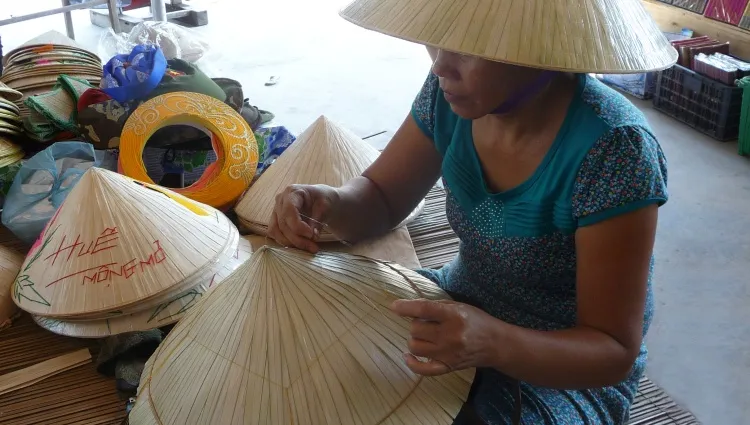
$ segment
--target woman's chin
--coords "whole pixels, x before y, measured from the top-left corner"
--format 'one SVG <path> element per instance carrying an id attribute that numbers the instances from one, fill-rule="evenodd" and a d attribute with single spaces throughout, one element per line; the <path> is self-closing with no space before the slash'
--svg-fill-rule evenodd
<path id="1" fill-rule="evenodd" d="M 477 119 L 482 117 L 487 113 L 480 113 L 473 109 L 474 108 L 469 108 L 465 107 L 460 104 L 456 103 L 449 103 L 452 110 L 455 114 L 464 119 L 471 120 Z"/>

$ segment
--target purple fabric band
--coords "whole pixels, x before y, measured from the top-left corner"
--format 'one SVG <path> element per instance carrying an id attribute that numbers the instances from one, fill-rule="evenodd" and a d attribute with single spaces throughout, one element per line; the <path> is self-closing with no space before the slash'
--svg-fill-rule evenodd
<path id="1" fill-rule="evenodd" d="M 557 72 L 551 71 L 544 71 L 537 79 L 517 92 L 504 102 L 491 113 L 494 114 L 505 114 L 517 108 L 531 97 L 539 93 L 557 74 Z"/>

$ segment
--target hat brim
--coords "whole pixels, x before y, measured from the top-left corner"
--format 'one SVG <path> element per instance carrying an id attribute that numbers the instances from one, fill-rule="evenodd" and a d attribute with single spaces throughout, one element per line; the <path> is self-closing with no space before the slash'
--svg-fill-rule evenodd
<path id="1" fill-rule="evenodd" d="M 445 50 L 524 67 L 575 73 L 628 74 L 663 70 L 676 64 L 678 53 L 657 26 L 639 0 L 584 0 L 585 5 L 569 0 L 530 0 L 522 2 L 507 0 L 494 0 L 469 4 L 464 2 L 420 0 L 356 0 L 338 12 L 340 16 L 358 26 L 408 41 Z"/>

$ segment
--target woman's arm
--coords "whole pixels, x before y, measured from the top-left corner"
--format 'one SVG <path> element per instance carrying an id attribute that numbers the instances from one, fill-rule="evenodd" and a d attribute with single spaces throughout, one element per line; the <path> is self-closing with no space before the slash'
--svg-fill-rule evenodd
<path id="1" fill-rule="evenodd" d="M 537 331 L 508 324 L 474 307 L 459 303 L 423 301 L 396 301 L 393 309 L 401 315 L 419 319 L 412 322 L 410 354 L 434 359 L 424 364 L 412 356 L 407 356 L 407 365 L 418 374 L 435 375 L 469 367 L 485 367 L 494 368 L 513 378 L 539 386 L 566 389 L 592 388 L 613 385 L 622 381 L 627 377 L 640 350 L 648 274 L 657 221 L 657 206 L 653 205 L 580 229 L 576 236 L 578 273 L 577 290 L 578 296 L 577 325 L 571 329 L 555 331 Z"/>
<path id="2" fill-rule="evenodd" d="M 336 208 L 328 218 L 328 223 L 337 236 L 353 242 L 384 234 L 403 220 L 424 197 L 440 176 L 442 160 L 432 141 L 424 134 L 410 114 L 406 119 L 377 160 L 359 177 L 352 180 L 338 190 L 339 198 Z"/>
<path id="3" fill-rule="evenodd" d="M 620 382 L 627 377 L 640 350 L 642 340 L 644 311 L 647 291 L 647 282 L 657 223 L 657 206 L 653 205 L 578 230 L 576 235 L 577 263 L 577 326 L 569 330 L 541 332 L 514 327 L 504 331 L 503 343 L 497 346 L 496 367 L 509 375 L 533 384 L 561 388 L 582 388 L 612 385 Z"/>

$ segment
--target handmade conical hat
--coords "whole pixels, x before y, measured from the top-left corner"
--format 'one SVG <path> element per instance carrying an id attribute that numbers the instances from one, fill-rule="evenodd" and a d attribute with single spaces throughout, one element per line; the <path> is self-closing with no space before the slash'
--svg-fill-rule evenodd
<path id="1" fill-rule="evenodd" d="M 74 40 L 59 32 L 54 30 L 50 30 L 25 42 L 20 46 L 7 53 L 4 57 L 4 63 L 10 63 L 18 52 L 27 51 L 32 50 L 40 46 L 51 46 L 55 49 L 69 49 L 87 51 Z"/>
<path id="2" fill-rule="evenodd" d="M 10 111 L 14 113 L 18 114 L 19 110 L 15 103 L 13 103 L 13 101 L 8 100 L 4 98 L 0 97 L 0 110 L 3 111 Z"/>
<path id="3" fill-rule="evenodd" d="M 211 290 L 217 287 L 233 272 L 243 263 L 248 260 L 252 252 L 251 244 L 246 238 L 242 238 L 237 248 L 229 260 L 220 264 L 210 278 L 190 289 L 152 308 L 136 313 L 103 320 L 81 321 L 69 321 L 53 319 L 35 315 L 31 315 L 38 325 L 54 333 L 66 336 L 82 338 L 102 338 L 127 332 L 143 331 L 168 325 L 177 322 Z"/>
<path id="4" fill-rule="evenodd" d="M 322 115 L 297 138 L 295 142 L 253 183 L 235 208 L 237 214 L 250 229 L 265 236 L 273 210 L 275 196 L 288 186 L 294 184 L 323 184 L 337 187 L 358 176 L 368 168 L 380 154 L 377 150 L 351 132 Z"/>
<path id="5" fill-rule="evenodd" d="M 637 73 L 660 70 L 671 66 L 677 61 L 677 53 L 638 0 L 489 0 L 479 1 L 453 0 L 356 0 L 341 11 L 340 15 L 356 25 L 406 40 L 464 54 L 522 66 L 578 73 Z"/>
<path id="6" fill-rule="evenodd" d="M 298 251 L 263 247 L 180 321 L 148 361 L 141 378 L 137 401 L 129 417 L 133 425 L 269 425 L 306 424 L 310 425 L 347 424 L 451 424 L 466 399 L 474 373 L 472 369 L 435 377 L 417 376 L 407 368 L 403 359 L 410 333 L 410 321 L 393 313 L 389 307 L 395 299 L 448 299 L 447 295 L 434 284 L 417 274 L 399 266 L 344 254 L 321 253 L 315 256 Z"/>
<path id="7" fill-rule="evenodd" d="M 20 150 L 12 154 L 6 156 L 0 157 L 0 169 L 4 168 L 17 163 L 22 160 L 25 154 L 22 150 Z"/>
<path id="8" fill-rule="evenodd" d="M 0 135 L 0 157 L 12 155 L 17 153 L 21 151 L 22 149 L 20 145 L 18 145 L 9 139 Z"/>
<path id="9" fill-rule="evenodd" d="M 11 101 L 15 101 L 20 99 L 23 97 L 22 93 L 9 87 L 1 82 L 0 83 L 0 96 Z"/>
<path id="10" fill-rule="evenodd" d="M 23 256 L 11 249 L 4 246 L 0 245 L 0 331 L 10 325 L 11 321 L 16 314 L 18 310 L 11 298 L 11 287 L 23 261 Z"/>
<path id="11" fill-rule="evenodd" d="M 0 119 L 7 121 L 16 122 L 20 122 L 21 120 L 20 116 L 15 111 L 11 111 L 7 109 L 1 108 L 0 109 Z"/>
<path id="12" fill-rule="evenodd" d="M 148 308 L 184 291 L 196 283 L 190 279 L 208 271 L 222 255 L 235 249 L 230 245 L 238 239 L 237 230 L 223 214 L 212 208 L 155 185 L 148 185 L 98 167 L 87 170 L 70 192 L 30 251 L 13 288 L 15 302 L 23 309 L 31 313 L 54 318 L 101 319 Z"/>

